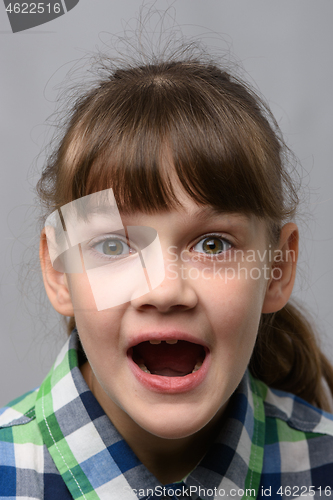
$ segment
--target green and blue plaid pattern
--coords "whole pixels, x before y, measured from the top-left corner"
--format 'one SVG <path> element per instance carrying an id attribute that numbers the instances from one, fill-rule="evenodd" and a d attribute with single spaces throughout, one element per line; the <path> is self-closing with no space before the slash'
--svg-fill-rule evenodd
<path id="1" fill-rule="evenodd" d="M 57 500 L 82 499 L 135 500 L 139 499 L 184 498 L 210 500 L 224 497 L 243 498 L 266 498 L 281 499 L 318 497 L 329 498 L 333 489 L 333 416 L 315 408 L 291 394 L 271 389 L 247 373 L 232 397 L 218 438 L 198 466 L 180 483 L 164 486 L 145 468 L 112 424 L 84 381 L 78 366 L 79 339 L 75 330 L 59 355 L 52 369 L 40 388 L 14 401 L 0 411 L 0 499 L 38 499 Z"/>

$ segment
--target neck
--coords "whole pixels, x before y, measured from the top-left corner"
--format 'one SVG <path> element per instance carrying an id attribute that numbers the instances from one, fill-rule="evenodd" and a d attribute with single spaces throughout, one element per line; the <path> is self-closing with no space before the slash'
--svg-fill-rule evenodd
<path id="1" fill-rule="evenodd" d="M 105 394 L 96 380 L 88 363 L 80 367 L 81 371 L 89 387 L 120 434 L 121 434 L 138 458 L 153 475 L 163 484 L 168 484 L 180 481 L 193 470 L 203 457 L 214 440 L 220 427 L 221 416 L 224 408 L 220 410 L 208 424 L 197 432 L 189 436 L 175 439 L 168 439 L 153 435 L 141 427 L 126 413 L 108 398 L 106 399 Z"/>
<path id="2" fill-rule="evenodd" d="M 206 453 L 216 437 L 220 426 L 221 416 L 219 412 L 212 420 L 209 424 L 194 434 L 183 438 L 171 439 L 162 438 L 151 434 L 136 424 L 133 427 L 133 420 L 128 427 L 122 415 L 121 424 L 122 430 L 116 426 L 138 458 L 155 477 L 163 484 L 167 484 L 180 481 L 194 469 Z M 115 417 L 114 414 L 110 417 L 114 423 Z"/>

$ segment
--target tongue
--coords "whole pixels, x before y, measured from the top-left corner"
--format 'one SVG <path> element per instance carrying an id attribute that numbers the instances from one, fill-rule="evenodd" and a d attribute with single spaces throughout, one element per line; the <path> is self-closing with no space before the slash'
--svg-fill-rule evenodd
<path id="1" fill-rule="evenodd" d="M 152 374 L 173 377 L 184 376 L 192 372 L 198 360 L 203 360 L 204 356 L 203 346 L 185 341 L 179 341 L 175 344 L 167 344 L 166 342 L 162 342 L 159 344 L 151 344 L 148 342 L 141 343 L 135 347 L 134 351 L 135 357 L 132 358 L 136 361 L 141 359 L 145 365 Z"/>

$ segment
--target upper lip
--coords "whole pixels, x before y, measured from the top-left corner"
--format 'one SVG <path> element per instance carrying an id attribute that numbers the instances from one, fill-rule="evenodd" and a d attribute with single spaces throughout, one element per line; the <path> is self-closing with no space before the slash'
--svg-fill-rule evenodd
<path id="1" fill-rule="evenodd" d="M 208 344 L 203 340 L 191 334 L 186 332 L 173 330 L 174 331 L 167 331 L 162 332 L 160 331 L 144 332 L 136 335 L 131 338 L 128 343 L 127 350 L 143 342 L 154 340 L 158 340 L 162 341 L 169 340 L 180 340 L 189 342 L 203 346 L 206 350 L 210 350 Z"/>

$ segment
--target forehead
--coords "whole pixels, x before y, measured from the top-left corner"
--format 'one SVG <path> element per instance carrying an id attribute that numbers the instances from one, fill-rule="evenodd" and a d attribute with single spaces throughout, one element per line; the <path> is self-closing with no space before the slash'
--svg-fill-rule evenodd
<path id="1" fill-rule="evenodd" d="M 177 207 L 156 209 L 151 211 L 133 209 L 129 206 L 125 211 L 118 208 L 112 189 L 97 192 L 79 199 L 61 208 L 61 212 L 67 229 L 77 235 L 84 230 L 85 240 L 87 231 L 91 234 L 121 230 L 125 226 L 143 226 L 150 227 L 161 233 L 182 232 L 186 233 L 199 231 L 242 232 L 252 236 L 266 233 L 267 228 L 264 221 L 251 213 L 228 211 L 209 204 L 201 204 L 195 201 L 178 185 L 176 189 L 177 193 Z"/>
<path id="2" fill-rule="evenodd" d="M 97 202 L 91 199 L 85 204 L 84 211 L 81 215 L 85 218 L 92 220 L 111 219 L 117 218 L 120 216 L 123 222 L 129 224 L 130 220 L 140 226 L 140 220 L 151 221 L 160 219 L 184 221 L 188 222 L 193 221 L 195 225 L 212 220 L 223 220 L 238 226 L 251 225 L 260 220 L 254 214 L 242 212 L 230 212 L 222 209 L 217 206 L 198 204 L 183 192 L 181 195 L 177 194 L 178 205 L 169 209 L 167 208 L 151 211 L 146 211 L 128 208 L 124 210 L 119 210 L 113 197 L 100 196 L 96 193 L 99 197 Z"/>
<path id="3" fill-rule="evenodd" d="M 148 214 L 141 212 L 134 212 L 130 214 L 121 215 L 124 226 L 147 226 L 156 230 L 160 237 L 176 238 L 177 241 L 191 239 L 205 233 L 219 233 L 235 237 L 235 242 L 242 243 L 248 245 L 261 244 L 265 245 L 268 240 L 268 233 L 265 221 L 252 214 L 225 212 L 211 206 L 198 206 L 194 203 L 193 206 L 182 207 L 168 211 L 161 211 L 154 214 Z"/>
<path id="4" fill-rule="evenodd" d="M 221 208 L 210 205 L 201 205 L 192 200 L 189 196 L 185 195 L 180 198 L 177 197 L 179 204 L 175 207 L 168 209 L 167 208 L 151 211 L 136 210 L 130 208 L 118 211 L 117 204 L 113 201 L 111 203 L 105 198 L 98 203 L 88 203 L 82 216 L 87 218 L 96 220 L 100 218 L 112 219 L 116 214 L 120 215 L 122 220 L 131 221 L 138 221 L 141 219 L 151 220 L 161 218 L 168 219 L 175 219 L 187 221 L 192 220 L 198 224 L 205 221 L 215 219 L 223 219 L 241 225 L 248 224 L 257 219 L 253 214 L 241 212 L 231 212 L 223 210 Z"/>
<path id="5" fill-rule="evenodd" d="M 186 206 L 182 206 L 168 210 L 161 210 L 151 214 L 146 212 L 136 211 L 128 212 L 124 213 L 120 212 L 121 217 L 123 221 L 127 221 L 131 220 L 135 221 L 144 220 L 152 220 L 162 218 L 166 220 L 172 220 L 186 223 L 193 222 L 194 225 L 199 225 L 206 222 L 213 221 L 227 221 L 236 225 L 247 225 L 252 223 L 257 218 L 251 214 L 227 212 L 215 207 L 207 205 L 203 206 L 199 206 L 194 203 Z"/>
<path id="6" fill-rule="evenodd" d="M 243 212 L 232 212 L 226 211 L 217 206 L 209 204 L 201 204 L 196 201 L 187 194 L 177 178 L 173 175 L 172 186 L 177 202 L 176 206 L 169 209 L 162 209 L 150 214 L 144 213 L 140 211 L 131 211 L 124 213 L 120 212 L 122 218 L 124 222 L 130 219 L 135 220 L 139 223 L 139 219 L 152 220 L 162 218 L 170 223 L 181 223 L 199 225 L 208 221 L 229 220 L 230 223 L 241 225 L 248 225 L 252 220 L 257 219 L 251 214 L 247 214 Z"/>

